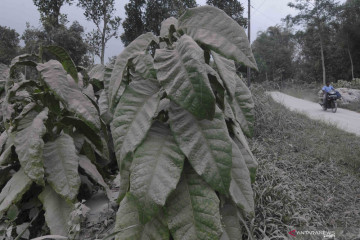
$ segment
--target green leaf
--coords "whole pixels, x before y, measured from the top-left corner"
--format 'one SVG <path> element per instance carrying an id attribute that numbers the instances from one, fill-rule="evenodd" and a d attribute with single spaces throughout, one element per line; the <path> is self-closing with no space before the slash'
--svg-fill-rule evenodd
<path id="1" fill-rule="evenodd" d="M 44 160 L 45 172 L 47 176 L 47 180 L 54 190 L 64 198 L 70 201 L 75 200 L 80 186 L 80 178 L 78 173 L 79 157 L 77 156 L 75 147 L 73 139 L 67 134 L 62 134 L 54 141 L 45 143 L 43 154 Z"/>
<path id="2" fill-rule="evenodd" d="M 130 185 L 130 193 L 136 200 L 140 213 L 140 220 L 143 222 L 150 220 L 159 210 L 163 206 L 170 193 L 175 189 L 180 178 L 185 157 L 177 145 L 171 132 L 168 126 L 160 122 L 155 122 L 149 131 L 146 138 L 137 149 L 131 166 Z"/>
<path id="3" fill-rule="evenodd" d="M 247 212 L 254 212 L 254 197 L 251 185 L 251 181 L 250 177 L 249 170 L 246 165 L 245 160 L 240 150 L 234 141 L 232 141 L 232 152 L 233 150 L 231 177 L 232 176 L 230 187 L 230 195 L 237 206 Z"/>
<path id="4" fill-rule="evenodd" d="M 233 123 L 232 125 L 231 123 L 231 129 L 234 134 L 233 140 L 236 144 L 245 160 L 245 162 L 250 172 L 251 182 L 254 183 L 255 181 L 256 174 L 256 170 L 258 165 L 258 163 L 256 159 L 253 155 L 248 144 L 247 140 L 240 127 L 237 123 Z"/>
<path id="5" fill-rule="evenodd" d="M 23 195 L 30 187 L 32 183 L 31 179 L 27 177 L 27 176 L 21 168 L 12 176 L 12 177 L 2 189 L 1 193 L 0 194 L 0 217 L 12 204 L 16 204 L 19 200 L 20 201 Z"/>
<path id="6" fill-rule="evenodd" d="M 45 185 L 44 178 L 44 174 L 43 153 L 44 141 L 41 139 L 46 132 L 46 127 L 44 122 L 48 119 L 48 110 L 46 107 L 42 112 L 31 111 L 24 118 L 20 120 L 18 125 L 14 143 L 19 160 L 20 163 L 26 175 L 31 179 L 38 184 L 43 186 Z"/>
<path id="7" fill-rule="evenodd" d="M 76 85 L 72 78 L 68 76 L 62 66 L 59 62 L 54 60 L 50 60 L 49 62 L 43 64 L 39 64 L 37 68 L 48 87 L 54 92 L 56 96 L 65 106 L 68 110 L 76 114 L 76 116 L 82 120 L 90 126 L 94 131 L 99 131 L 100 127 L 100 122 L 97 109 L 96 109 L 88 98 L 82 94 L 81 90 L 78 85 Z"/>
<path id="8" fill-rule="evenodd" d="M 47 46 L 42 48 L 44 49 L 55 55 L 60 62 L 67 73 L 71 75 L 71 76 L 77 84 L 79 80 L 78 78 L 78 74 L 77 69 L 75 64 L 68 53 L 65 49 L 59 46 L 58 46 L 50 45 L 52 46 Z"/>
<path id="9" fill-rule="evenodd" d="M 134 203 L 126 197 L 122 201 L 120 205 L 119 209 L 116 215 L 116 222 L 114 232 L 119 231 L 114 240 L 168 240 L 170 236 L 167 228 L 162 221 L 163 217 L 164 216 L 160 215 L 155 217 L 145 224 L 142 224 L 139 219 L 138 209 Z"/>
<path id="10" fill-rule="evenodd" d="M 144 80 L 140 81 L 132 82 L 126 89 L 115 111 L 113 120 L 111 124 L 111 130 L 114 142 L 115 151 L 120 170 L 123 169 L 124 160 L 127 155 L 132 153 L 144 138 L 151 125 L 154 114 L 160 101 L 160 96 L 156 93 L 159 91 L 159 87 L 156 82 L 148 80 Z"/>
<path id="11" fill-rule="evenodd" d="M 8 210 L 6 214 L 7 218 L 11 221 L 14 221 L 17 217 L 19 213 L 19 210 L 16 205 L 12 205 Z"/>
<path id="12" fill-rule="evenodd" d="M 252 137 L 253 133 L 254 123 L 254 101 L 253 101 L 251 92 L 244 82 L 236 75 L 235 74 L 236 79 L 236 83 L 235 98 L 230 103 L 233 109 L 237 122 L 240 124 L 241 128 L 246 136 L 251 137 Z"/>
<path id="13" fill-rule="evenodd" d="M 226 57 L 246 65 L 257 70 L 257 65 L 244 29 L 223 11 L 217 8 L 210 6 L 203 6 L 189 9 L 179 18 L 179 30 L 192 37 L 196 41 L 206 45 L 212 50 Z"/>
<path id="14" fill-rule="evenodd" d="M 171 27 L 175 28 L 174 29 L 174 30 L 178 29 L 178 20 L 176 18 L 172 17 L 170 17 L 163 21 L 162 20 L 160 32 L 160 37 L 164 38 L 165 37 L 169 37 L 169 35 Z"/>
<path id="15" fill-rule="evenodd" d="M 47 184 L 43 192 L 39 196 L 40 201 L 42 202 L 45 213 L 45 220 L 50 230 L 50 234 L 57 235 L 67 236 L 70 228 L 68 224 L 70 220 L 71 213 L 75 207 L 68 202 L 59 195 Z"/>
<path id="16" fill-rule="evenodd" d="M 214 117 L 215 107 L 215 97 L 211 89 L 207 74 L 203 51 L 189 36 L 184 35 L 178 40 L 175 50 L 165 49 L 157 49 L 155 55 L 155 69 L 157 69 L 157 77 L 161 84 L 165 89 L 167 94 L 170 99 L 191 113 L 199 119 L 211 119 Z"/>
<path id="17" fill-rule="evenodd" d="M 213 51 L 210 51 L 212 55 L 218 71 L 229 95 L 233 98 L 235 97 L 236 81 L 235 77 L 236 73 L 236 70 L 234 61 L 221 56 Z"/>
<path id="18" fill-rule="evenodd" d="M 221 233 L 221 228 L 219 208 L 219 200 L 215 192 L 192 170 L 190 166 L 186 166 L 182 177 L 175 191 L 170 196 L 166 204 L 165 210 L 167 216 L 168 226 L 174 239 L 179 240 L 185 239 L 190 240 L 218 240 Z"/>
<path id="19" fill-rule="evenodd" d="M 104 187 L 105 190 L 107 194 L 108 199 L 111 200 L 111 191 L 109 187 L 105 182 L 103 178 L 99 172 L 98 171 L 96 167 L 86 156 L 82 155 L 80 155 L 79 160 L 79 165 L 85 172 L 88 175 L 96 182 L 101 186 Z"/>
<path id="20" fill-rule="evenodd" d="M 121 84 L 125 70 L 130 59 L 135 57 L 138 53 L 143 51 L 147 49 L 151 42 L 159 43 L 158 37 L 157 37 L 151 33 L 147 33 L 141 35 L 128 45 L 117 57 L 112 73 L 109 89 L 109 98 L 110 108 L 113 108 L 115 105 L 115 99 L 118 94 Z"/>
<path id="21" fill-rule="evenodd" d="M 231 177 L 230 173 L 232 164 L 232 151 L 231 140 L 228 134 L 226 124 L 221 110 L 217 107 L 213 121 L 205 120 L 207 119 L 199 121 L 191 114 L 171 101 L 169 113 L 170 127 L 181 150 L 184 153 L 195 170 L 212 188 L 226 195 L 228 194 Z"/>
<path id="22" fill-rule="evenodd" d="M 220 210 L 222 224 L 223 226 L 223 233 L 220 239 L 221 240 L 237 240 L 242 239 L 242 233 L 236 207 L 234 206 L 230 203 L 225 203 Z"/>

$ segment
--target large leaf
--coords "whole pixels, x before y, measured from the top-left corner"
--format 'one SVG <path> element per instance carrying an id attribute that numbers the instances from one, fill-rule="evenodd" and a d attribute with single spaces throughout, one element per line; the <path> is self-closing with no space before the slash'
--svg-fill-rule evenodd
<path id="1" fill-rule="evenodd" d="M 37 68 L 48 87 L 52 90 L 60 101 L 66 106 L 67 110 L 72 112 L 97 132 L 100 128 L 100 121 L 98 116 L 98 112 L 92 103 L 87 97 L 83 95 L 79 87 L 70 76 L 68 76 L 66 72 L 62 66 L 59 62 L 54 60 L 50 60 L 49 62 L 43 64 L 39 64 Z"/>
<path id="2" fill-rule="evenodd" d="M 130 192 L 135 198 L 141 212 L 140 213 L 141 221 L 148 221 L 159 211 L 160 207 L 165 205 L 165 202 L 170 193 L 175 189 L 180 178 L 185 157 L 175 142 L 174 138 L 168 126 L 160 122 L 155 122 L 152 126 L 146 138 L 143 142 L 137 149 L 131 166 L 130 187 Z"/>
<path id="3" fill-rule="evenodd" d="M 101 119 L 103 119 L 106 123 L 110 123 L 112 120 L 112 115 L 109 109 L 108 97 L 106 91 L 104 90 L 102 90 L 99 97 L 98 102 L 99 110 Z"/>
<path id="4" fill-rule="evenodd" d="M 115 101 L 115 97 L 117 96 L 128 62 L 130 59 L 135 57 L 138 53 L 143 51 L 147 49 L 151 42 L 157 42 L 159 41 L 157 37 L 151 33 L 147 33 L 141 35 L 128 45 L 123 51 L 120 55 L 118 55 L 115 63 L 110 82 L 109 90 L 109 98 L 110 108 L 113 108 Z"/>
<path id="5" fill-rule="evenodd" d="M 251 92 L 249 89 L 241 79 L 236 75 L 235 76 L 236 80 L 236 84 L 235 97 L 230 103 L 234 111 L 235 116 L 237 121 L 240 125 L 243 131 L 248 137 L 252 137 L 253 133 L 254 121 L 254 101 L 253 101 Z"/>
<path id="6" fill-rule="evenodd" d="M 113 137 L 116 155 L 120 169 L 123 169 L 123 163 L 126 156 L 134 151 L 144 138 L 151 125 L 154 114 L 160 101 L 160 97 L 157 93 L 159 90 L 159 86 L 154 81 L 146 80 L 141 81 L 132 82 L 126 89 L 115 111 L 113 120 L 111 124 L 111 129 Z"/>
<path id="7" fill-rule="evenodd" d="M 75 81 L 77 84 L 79 80 L 78 78 L 78 74 L 76 66 L 70 56 L 65 49 L 59 46 L 52 45 L 50 46 L 42 47 L 46 50 L 55 55 L 60 62 L 67 73 L 71 75 L 71 76 Z"/>
<path id="8" fill-rule="evenodd" d="M 229 189 L 231 177 L 230 172 L 232 164 L 232 149 L 231 140 L 228 134 L 226 124 L 221 110 L 217 107 L 213 121 L 205 120 L 207 119 L 199 121 L 191 114 L 171 101 L 169 113 L 170 126 L 182 151 L 187 157 L 189 161 L 198 174 L 203 177 L 208 184 L 216 190 L 224 194 L 227 194 Z"/>
<path id="9" fill-rule="evenodd" d="M 73 205 L 67 202 L 59 195 L 48 185 L 47 185 L 43 191 L 39 196 L 40 201 L 42 202 L 45 213 L 45 220 L 50 230 L 50 233 L 56 235 L 68 236 L 68 234 L 70 227 L 68 223 L 70 219 L 71 213 L 75 207 Z"/>
<path id="10" fill-rule="evenodd" d="M 12 177 L 2 189 L 1 193 L 0 194 L 0 219 L 2 215 L 12 204 L 13 204 L 18 202 L 22 197 L 25 192 L 29 189 L 32 183 L 31 179 L 27 177 L 27 176 L 21 168 L 19 169 L 17 173 L 15 173 Z"/>
<path id="11" fill-rule="evenodd" d="M 132 61 L 132 62 L 134 66 L 134 71 L 131 71 L 132 79 L 132 81 L 137 80 L 141 80 L 151 78 L 153 79 L 156 78 L 156 71 L 154 68 L 154 60 L 150 53 L 144 52 L 142 52 L 137 55 Z"/>
<path id="12" fill-rule="evenodd" d="M 48 110 L 46 107 L 42 112 L 38 113 L 35 111 L 28 113 L 23 119 L 19 121 L 14 143 L 19 160 L 22 167 L 26 175 L 35 182 L 40 185 L 45 185 L 44 180 L 43 152 L 44 142 L 42 138 L 46 131 L 46 127 L 44 122 L 48 119 Z"/>
<path id="13" fill-rule="evenodd" d="M 79 157 L 77 156 L 75 147 L 73 139 L 67 134 L 62 134 L 54 141 L 45 143 L 43 154 L 44 160 L 45 172 L 47 176 L 47 180 L 56 192 L 66 199 L 72 201 L 76 198 L 80 185 L 80 178 L 78 173 Z"/>
<path id="14" fill-rule="evenodd" d="M 91 128 L 81 120 L 75 117 L 71 117 L 69 116 L 61 119 L 61 122 L 64 124 L 69 126 L 69 125 L 73 126 L 86 137 L 96 146 L 96 148 L 102 151 L 103 147 L 103 145 L 100 137 L 98 133 Z"/>
<path id="15" fill-rule="evenodd" d="M 178 27 L 178 20 L 176 18 L 172 17 L 171 17 L 169 18 L 168 18 L 161 23 L 160 36 L 160 37 L 164 38 L 165 37 L 169 37 L 169 35 L 171 27 L 173 27 L 175 31 Z"/>
<path id="16" fill-rule="evenodd" d="M 232 141 L 232 149 L 233 153 L 232 162 L 232 168 L 231 173 L 232 179 L 230 185 L 230 195 L 238 207 L 248 212 L 254 212 L 254 198 L 252 189 L 251 185 L 251 181 L 250 177 L 249 170 L 246 165 L 245 160 L 240 151 L 238 147 L 234 141 Z"/>
<path id="17" fill-rule="evenodd" d="M 223 227 L 223 233 L 220 239 L 221 240 L 237 240 L 242 239 L 242 233 L 236 207 L 232 205 L 232 204 L 228 202 L 224 204 L 220 210 L 221 215 L 221 219 Z"/>
<path id="18" fill-rule="evenodd" d="M 7 131 L 3 131 L 0 136 L 0 153 L 1 153 L 6 142 L 8 138 L 8 133 Z"/>
<path id="19" fill-rule="evenodd" d="M 166 211 L 168 226 L 175 240 L 212 240 L 210 239 L 218 240 L 221 233 L 221 228 L 219 208 L 219 200 L 215 192 L 192 170 L 190 166 L 185 166 L 184 173 L 175 191 L 170 196 L 166 204 Z"/>
<path id="20" fill-rule="evenodd" d="M 236 81 L 235 77 L 236 73 L 236 70 L 234 61 L 221 56 L 213 51 L 211 51 L 214 61 L 217 67 L 217 69 L 226 88 L 226 89 L 231 97 L 233 98 L 235 97 Z"/>
<path id="21" fill-rule="evenodd" d="M 90 79 L 95 79 L 99 81 L 103 81 L 104 78 L 105 66 L 101 64 L 98 64 L 94 65 L 88 73 Z"/>
<path id="22" fill-rule="evenodd" d="M 169 240 L 169 232 L 166 226 L 162 221 L 163 216 L 156 216 L 150 221 L 145 224 L 142 224 L 139 219 L 138 209 L 134 203 L 126 197 L 122 201 L 120 205 L 119 209 L 116 215 L 116 222 L 114 232 L 120 232 L 116 235 L 115 240 Z"/>
<path id="23" fill-rule="evenodd" d="M 105 182 L 102 176 L 98 171 L 96 167 L 86 156 L 82 155 L 80 155 L 79 160 L 79 165 L 85 172 L 88 175 L 96 182 L 104 188 L 106 192 L 107 196 L 109 200 L 112 200 L 111 193 L 111 191 L 109 187 Z"/>
<path id="24" fill-rule="evenodd" d="M 185 34 L 179 40 L 174 50 L 168 49 L 157 49 L 155 55 L 155 69 L 157 69 L 157 76 L 160 83 L 165 89 L 167 94 L 170 99 L 200 119 L 212 119 L 215 111 L 215 97 L 213 93 L 208 79 L 203 50 L 199 47 L 195 41 Z"/>
<path id="25" fill-rule="evenodd" d="M 231 123 L 231 129 L 234 134 L 233 139 L 234 143 L 235 142 L 239 149 L 241 153 L 250 172 L 251 182 L 253 183 L 255 180 L 256 175 L 256 171 L 258 164 L 257 160 L 256 159 L 253 155 L 248 144 L 247 140 L 238 124 L 237 123 L 233 123 L 232 125 Z"/>
<path id="26" fill-rule="evenodd" d="M 179 19 L 179 29 L 186 34 L 191 36 L 194 40 L 209 46 L 209 48 L 217 52 L 226 57 L 234 60 L 252 68 L 257 69 L 257 65 L 251 50 L 249 42 L 244 29 L 223 11 L 217 8 L 209 6 L 202 6 L 196 8 L 188 9 Z"/>

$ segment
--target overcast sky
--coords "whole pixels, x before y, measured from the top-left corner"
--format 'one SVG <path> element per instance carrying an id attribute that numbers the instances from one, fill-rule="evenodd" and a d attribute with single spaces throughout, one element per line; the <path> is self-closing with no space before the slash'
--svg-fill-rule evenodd
<path id="1" fill-rule="evenodd" d="M 277 24 L 282 24 L 281 19 L 289 14 L 293 15 L 297 13 L 286 5 L 292 0 L 251 0 L 251 13 L 252 11 L 251 20 L 251 40 L 253 41 L 259 31 L 265 31 L 269 26 L 273 26 Z M 41 26 L 39 20 L 40 16 L 32 0 L 0 0 L 0 25 L 9 27 L 15 29 L 21 35 L 26 27 L 26 22 L 29 22 L 33 26 L 37 27 Z M 66 6 L 62 8 L 62 13 L 68 14 L 68 19 L 70 23 L 76 20 L 80 22 L 80 24 L 84 26 L 86 32 L 90 31 L 95 27 L 92 23 L 85 20 L 82 10 L 73 5 L 74 6 Z M 106 62 L 109 57 L 119 54 L 123 49 L 123 45 L 120 39 L 113 39 L 109 41 L 106 51 L 105 60 Z M 130 1 L 127 0 L 116 0 L 117 15 L 124 19 L 125 17 L 124 5 Z M 247 8 L 248 0 L 239 0 L 245 7 L 244 15 L 247 17 Z M 197 0 L 198 5 L 204 5 L 207 0 Z M 124 30 L 120 29 L 120 34 Z M 345 0 L 340 1 L 344 2 Z"/>

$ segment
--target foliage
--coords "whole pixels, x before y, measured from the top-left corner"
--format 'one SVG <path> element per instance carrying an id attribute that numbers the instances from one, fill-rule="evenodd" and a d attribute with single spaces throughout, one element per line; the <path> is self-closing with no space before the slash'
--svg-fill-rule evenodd
<path id="1" fill-rule="evenodd" d="M 128 4 L 125 5 L 125 12 L 127 16 L 123 23 L 124 32 L 121 36 L 121 39 L 125 46 L 129 44 L 139 36 L 144 33 L 151 32 L 157 35 L 160 35 L 161 22 L 166 19 L 172 17 L 179 17 L 185 10 L 189 8 L 196 7 L 197 5 L 195 0 L 188 0 L 184 1 L 174 0 L 160 0 L 162 1 L 154 0 L 130 0 Z"/>
<path id="2" fill-rule="evenodd" d="M 23 53 L 38 53 L 40 46 L 55 45 L 59 46 L 67 50 L 70 56 L 76 65 L 87 65 L 88 61 L 86 55 L 88 49 L 87 45 L 83 39 L 84 32 L 84 28 L 75 20 L 68 28 L 63 24 L 59 24 L 56 28 L 50 25 L 46 25 L 46 27 L 36 28 L 32 27 L 28 24 L 22 36 L 22 40 L 24 40 L 25 45 L 23 49 Z M 50 57 L 48 54 L 46 57 Z"/>
<path id="3" fill-rule="evenodd" d="M 253 131 L 254 117 L 254 105 L 250 91 L 236 72 L 234 60 L 256 69 L 256 63 L 247 40 L 244 29 L 222 11 L 213 7 L 205 6 L 187 10 L 179 19 L 169 18 L 162 23 L 160 39 L 149 32 L 141 35 L 127 46 L 118 57 L 112 69 L 104 70 L 105 95 L 103 99 L 104 107 L 112 118 L 110 125 L 121 178 L 119 199 L 120 203 L 115 226 L 116 239 L 171 239 L 192 239 L 239 239 L 240 223 L 239 217 L 243 214 L 254 212 L 254 203 L 250 179 L 254 179 L 257 163 L 249 148 L 245 134 L 250 137 Z M 149 52 L 153 42 L 160 45 L 153 57 Z"/>
<path id="4" fill-rule="evenodd" d="M 246 27 L 247 25 L 247 19 L 243 17 L 244 12 L 244 8 L 240 2 L 236 0 L 206 0 L 206 4 L 216 7 L 224 11 L 228 15 L 232 18 L 241 26 Z"/>
<path id="5" fill-rule="evenodd" d="M 75 72 L 78 82 L 73 78 L 75 66 L 67 53 L 60 47 L 49 46 L 41 49 L 39 54 L 22 55 L 13 59 L 5 86 L 5 95 L 2 102 L 2 110 L 3 120 L 6 130 L 2 132 L 0 139 L 1 154 L 0 159 L 0 217 L 9 219 L 10 210 L 17 206 L 22 217 L 16 221 L 1 221 L 1 227 L 9 228 L 25 224 L 33 236 L 37 235 L 40 228 L 31 225 L 26 221 L 35 221 L 38 215 L 43 213 L 41 205 L 45 212 L 45 220 L 51 234 L 73 237 L 79 232 L 76 214 L 72 212 L 81 210 L 83 206 L 76 203 L 80 200 L 79 191 L 82 186 L 81 174 L 85 174 L 100 185 L 104 187 L 107 192 L 108 188 L 97 168 L 107 162 L 107 132 L 104 124 L 100 118 L 97 104 L 91 98 L 94 94 L 92 85 L 88 84 L 80 73 Z M 21 68 L 24 64 L 38 73 L 34 78 L 26 79 L 21 73 Z M 46 52 L 55 54 L 59 61 L 53 60 L 42 63 L 43 56 Z M 10 229 L 7 239 L 11 239 L 14 234 Z M 19 208 L 24 204 L 28 204 L 28 208 Z"/>
<path id="6" fill-rule="evenodd" d="M 118 33 L 118 30 L 120 26 L 121 18 L 114 15 L 115 10 L 115 0 L 105 0 L 101 1 L 95 0 L 79 0 L 78 5 L 79 6 L 84 9 L 84 14 L 87 20 L 93 22 L 96 26 L 95 30 L 88 34 L 88 38 L 90 43 L 93 48 L 94 53 L 99 56 L 102 64 L 104 64 L 104 57 L 106 45 L 109 40 L 113 37 L 117 37 Z"/>
<path id="7" fill-rule="evenodd" d="M 282 61 L 278 58 L 279 54 L 270 54 L 273 49 L 280 49 L 280 52 L 289 46 L 287 42 L 293 44 L 293 54 L 291 58 L 285 55 L 284 64 L 287 60 L 292 72 L 291 76 L 285 74 L 284 81 L 293 79 L 299 82 L 320 82 L 319 80 L 325 76 L 326 80 L 334 82 L 338 79 L 344 79 L 348 81 L 359 77 L 360 55 L 359 14 L 360 4 L 360 0 L 348 0 L 341 4 L 332 0 L 319 0 L 315 1 L 295 0 L 288 4 L 298 12 L 292 16 L 288 16 L 283 20 L 286 24 L 286 30 L 290 33 L 275 40 L 266 39 L 264 34 L 260 34 L 254 42 L 254 53 L 260 69 L 269 68 L 269 63 Z M 254 74 L 256 81 L 262 81 L 274 78 L 261 74 Z M 273 26 L 268 29 L 273 29 L 278 28 L 278 26 Z M 275 75 L 282 75 L 275 72 Z M 285 43 L 284 47 L 281 43 Z"/>
<path id="8" fill-rule="evenodd" d="M 290 29 L 285 29 L 279 26 L 269 27 L 266 31 L 258 33 L 256 40 L 252 44 L 254 55 L 259 67 L 259 72 L 255 74 L 257 78 L 263 79 L 269 81 L 281 82 L 283 80 L 290 79 L 293 75 L 294 68 L 293 64 L 293 60 L 295 56 L 295 42 Z"/>
<path id="9" fill-rule="evenodd" d="M 41 21 L 44 22 L 48 22 L 55 27 L 58 26 L 61 19 L 66 19 L 66 15 L 60 13 L 60 8 L 66 4 L 70 4 L 74 1 L 72 0 L 50 0 L 52 1 L 44 0 L 33 0 L 34 4 L 38 9 L 40 13 Z"/>
<path id="10" fill-rule="evenodd" d="M 18 54 L 19 48 L 19 41 L 20 43 L 19 35 L 15 30 L 4 26 L 0 26 L 0 64 L 6 64 L 6 65 L 10 64 L 12 58 L 13 58 Z"/>

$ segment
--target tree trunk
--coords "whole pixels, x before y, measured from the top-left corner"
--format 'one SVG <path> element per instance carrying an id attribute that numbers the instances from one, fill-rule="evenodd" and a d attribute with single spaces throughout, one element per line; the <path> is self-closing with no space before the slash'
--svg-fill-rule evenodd
<path id="1" fill-rule="evenodd" d="M 354 69 L 352 56 L 350 51 L 348 37 L 347 40 L 347 44 L 348 42 L 347 46 L 347 50 L 349 55 L 351 66 L 352 80 L 354 79 Z"/>
<path id="2" fill-rule="evenodd" d="M 107 15 L 106 6 L 107 8 L 105 1 L 103 1 L 104 9 L 103 13 L 104 15 L 104 22 L 102 31 L 101 46 L 101 64 L 104 65 L 104 57 L 106 44 L 105 39 L 107 23 L 108 19 L 107 20 Z"/>
<path id="3" fill-rule="evenodd" d="M 322 66 L 323 76 L 323 84 L 326 85 L 326 73 L 325 66 L 324 53 L 323 44 L 321 34 L 318 35 L 320 35 L 320 39 L 321 55 Z"/>

